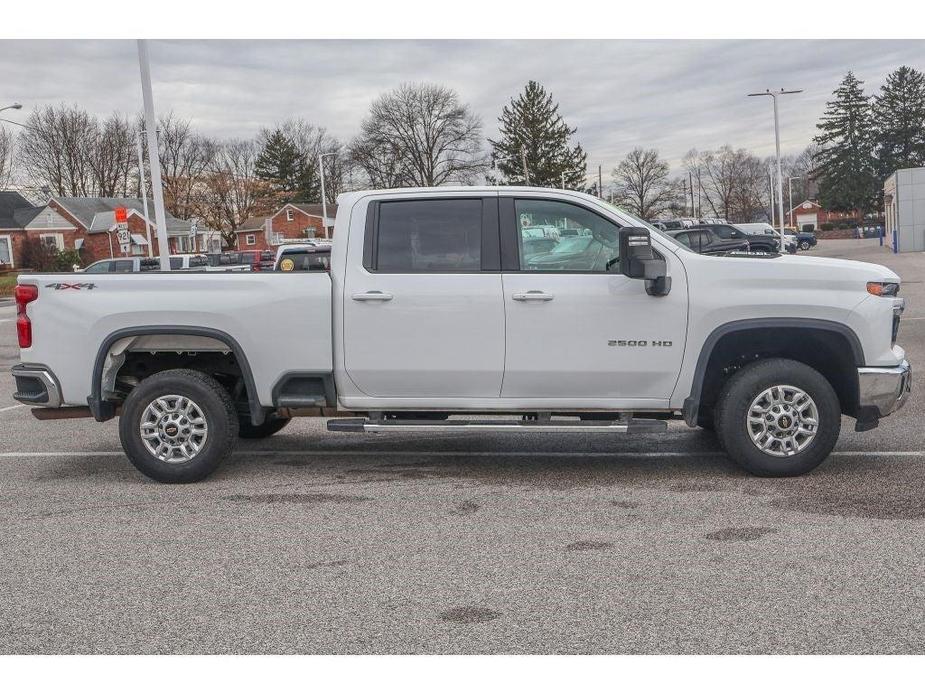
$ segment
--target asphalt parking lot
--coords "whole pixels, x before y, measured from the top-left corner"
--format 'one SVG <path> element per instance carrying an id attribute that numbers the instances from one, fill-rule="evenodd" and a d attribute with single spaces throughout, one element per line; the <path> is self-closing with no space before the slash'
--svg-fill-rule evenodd
<path id="1" fill-rule="evenodd" d="M 925 254 L 892 255 L 870 241 L 822 241 L 814 253 L 885 263 L 903 275 L 907 308 L 899 338 L 916 370 L 913 396 L 906 408 L 871 432 L 856 434 L 847 419 L 835 455 L 814 473 L 797 479 L 768 480 L 749 477 L 724 458 L 711 434 L 674 425 L 667 436 L 626 439 L 588 435 L 443 435 L 422 440 L 405 434 L 369 435 L 329 434 L 319 420 L 301 420 L 264 442 L 242 442 L 231 464 L 203 483 L 186 486 L 158 485 L 137 474 L 120 452 L 116 423 L 84 420 L 37 421 L 13 400 L 9 367 L 18 360 L 12 306 L 0 309 L 0 653 L 925 653 L 925 406 Z"/>

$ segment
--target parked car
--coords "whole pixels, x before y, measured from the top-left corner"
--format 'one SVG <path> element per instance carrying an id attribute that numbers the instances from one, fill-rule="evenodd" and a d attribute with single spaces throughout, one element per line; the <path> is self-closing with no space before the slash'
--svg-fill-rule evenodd
<path id="1" fill-rule="evenodd" d="M 816 246 L 818 242 L 817 238 L 814 233 L 810 232 L 800 231 L 795 234 L 797 244 L 800 249 L 804 251 Z"/>
<path id="2" fill-rule="evenodd" d="M 739 223 L 734 225 L 741 230 L 748 234 L 753 235 L 767 237 L 775 237 L 780 243 L 780 232 L 768 223 Z M 797 244 L 796 237 L 785 233 L 783 237 L 784 249 L 789 253 L 796 253 L 797 249 Z"/>
<path id="3" fill-rule="evenodd" d="M 743 241 L 747 242 L 750 251 L 754 252 L 777 253 L 779 248 L 779 242 L 776 237 L 760 235 L 750 235 L 733 225 L 729 224 L 724 224 L 716 223 L 714 224 L 704 224 L 692 228 L 692 230 L 702 229 L 706 229 L 710 231 L 716 236 L 724 240 L 730 240 Z"/>
<path id="4" fill-rule="evenodd" d="M 275 254 L 269 250 L 247 250 L 238 252 L 231 254 L 235 259 L 235 264 L 249 265 L 253 272 L 262 271 L 272 271 L 275 267 L 276 261 Z"/>
<path id="5" fill-rule="evenodd" d="M 667 232 L 669 236 L 673 237 L 676 241 L 700 254 L 713 255 L 724 254 L 734 252 L 748 252 L 750 249 L 748 240 L 738 239 L 722 239 L 707 228 L 691 228 L 678 231 Z"/>
<path id="6" fill-rule="evenodd" d="M 17 401 L 33 406 L 38 420 L 90 415 L 101 422 L 118 416 L 121 442 L 130 462 L 153 480 L 188 483 L 208 476 L 229 456 L 238 437 L 263 438 L 281 430 L 293 416 L 349 414 L 326 422 L 331 432 L 396 432 L 427 437 L 443 432 L 659 434 L 667 431 L 667 418 L 713 429 L 728 456 L 756 476 L 805 474 L 826 459 L 838 439 L 843 414 L 856 419 L 856 431 L 866 431 L 908 402 L 912 370 L 895 338 L 904 301 L 897 296 L 901 278 L 883 266 L 830 257 L 703 256 L 597 198 L 572 191 L 519 187 L 442 187 L 343 193 L 337 213 L 330 272 L 98 274 L 22 273 L 15 291 L 20 362 L 12 368 Z M 587 268 L 587 247 L 571 262 L 544 268 L 526 258 L 519 219 L 526 217 L 590 229 L 594 253 L 609 260 Z"/>
<path id="7" fill-rule="evenodd" d="M 306 245 L 292 245 L 280 248 L 277 254 L 275 270 L 285 272 L 330 271 L 331 246 L 327 245 L 304 244 Z"/>
<path id="8" fill-rule="evenodd" d="M 160 262 L 159 258 L 138 257 L 122 257 L 120 258 L 110 258 L 97 261 L 92 263 L 80 272 L 93 274 L 108 273 L 133 273 L 149 271 L 160 271 Z"/>

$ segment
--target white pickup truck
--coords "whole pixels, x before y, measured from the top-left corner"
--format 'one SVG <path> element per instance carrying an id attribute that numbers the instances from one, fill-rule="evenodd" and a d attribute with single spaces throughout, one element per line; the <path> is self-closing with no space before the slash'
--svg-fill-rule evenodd
<path id="1" fill-rule="evenodd" d="M 855 418 L 857 430 L 869 429 L 904 404 L 911 387 L 911 371 L 896 337 L 904 300 L 897 297 L 900 279 L 886 267 L 837 259 L 776 255 L 700 256 L 636 218 L 592 196 L 567 191 L 532 188 L 465 187 L 355 192 L 340 196 L 329 272 L 230 273 L 22 274 L 16 292 L 21 363 L 12 368 L 19 402 L 31 404 L 38 419 L 91 415 L 100 422 L 120 415 L 120 437 L 130 461 L 144 474 L 163 482 L 188 482 L 205 478 L 228 456 L 237 437 L 266 437 L 282 429 L 293 416 L 329 416 L 330 431 L 437 431 L 654 434 L 666 430 L 669 418 L 713 430 L 729 456 L 753 473 L 766 476 L 797 475 L 811 470 L 826 458 L 837 441 L 843 414 Z M 521 230 L 556 227 L 559 239 L 537 238 Z"/>

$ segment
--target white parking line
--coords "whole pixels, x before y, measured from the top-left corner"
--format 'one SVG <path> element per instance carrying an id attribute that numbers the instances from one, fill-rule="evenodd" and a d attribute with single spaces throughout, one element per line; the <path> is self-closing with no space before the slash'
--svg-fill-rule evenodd
<path id="1" fill-rule="evenodd" d="M 232 453 L 237 456 L 256 456 L 269 457 L 292 456 L 327 457 L 384 457 L 389 456 L 450 457 L 522 457 L 545 458 L 678 458 L 723 455 L 723 451 L 693 451 L 631 452 L 626 451 L 612 452 L 597 452 L 501 451 L 497 452 L 481 451 L 474 452 L 462 451 L 434 451 L 370 450 L 355 451 L 295 450 L 239 450 Z M 120 451 L 21 451 L 19 452 L 0 452 L 0 458 L 53 458 L 122 457 L 126 454 Z M 838 451 L 831 453 L 832 457 L 859 457 L 868 456 L 891 457 L 925 457 L 925 451 L 914 450 L 912 451 Z"/>
<path id="2" fill-rule="evenodd" d="M 0 412 L 4 412 L 19 408 L 25 407 L 27 405 L 23 404 L 19 404 L 10 406 L 0 408 Z"/>

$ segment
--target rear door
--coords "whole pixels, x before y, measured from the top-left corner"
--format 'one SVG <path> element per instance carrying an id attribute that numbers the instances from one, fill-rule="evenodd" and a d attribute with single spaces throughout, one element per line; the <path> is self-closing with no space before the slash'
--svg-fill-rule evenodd
<path id="1" fill-rule="evenodd" d="M 368 396 L 400 398 L 498 398 L 504 366 L 504 307 L 501 287 L 497 195 L 464 196 L 460 194 L 374 201 L 368 206 L 364 244 L 349 244 L 344 289 L 344 359 L 346 372 L 356 387 Z"/>
<path id="2" fill-rule="evenodd" d="M 673 254 L 664 253 L 673 285 L 668 296 L 656 297 L 646 295 L 644 282 L 607 270 L 607 264 L 618 257 L 618 222 L 577 201 L 531 197 L 501 199 L 504 298 L 507 324 L 503 398 L 559 399 L 608 401 L 607 406 L 618 406 L 616 400 L 661 407 L 670 396 L 681 368 L 687 324 L 687 285 L 683 267 Z M 522 227 L 543 223 L 580 231 L 578 236 L 562 237 L 552 250 L 540 254 L 532 253 L 519 231 Z"/>

